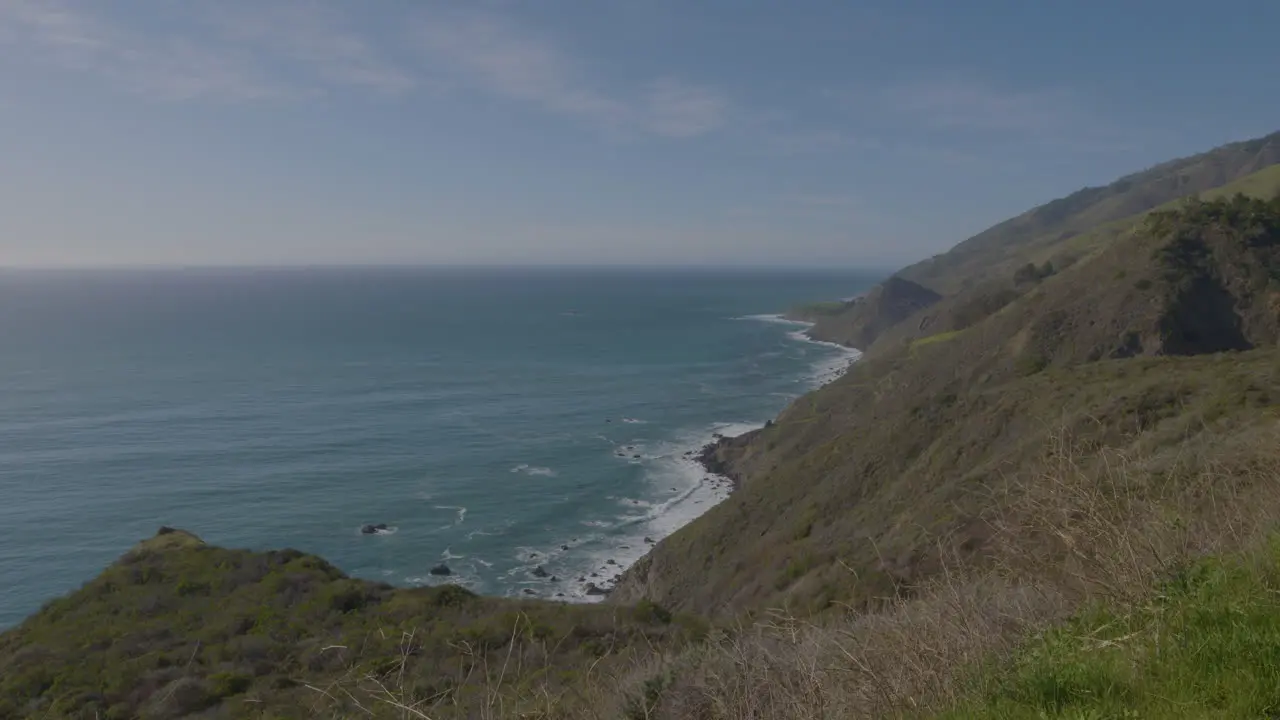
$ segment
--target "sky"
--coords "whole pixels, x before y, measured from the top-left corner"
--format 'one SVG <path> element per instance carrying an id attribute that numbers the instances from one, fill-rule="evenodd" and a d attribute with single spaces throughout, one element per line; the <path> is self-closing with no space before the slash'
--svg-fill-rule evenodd
<path id="1" fill-rule="evenodd" d="M 988 226 L 1056 197 L 1171 159 L 1280 129 L 1280 1 L 1022 0 L 697 0 L 217 0 L 0 0 L 0 266 L 134 266 L 404 264 L 594 264 L 894 267 L 940 252 Z"/>

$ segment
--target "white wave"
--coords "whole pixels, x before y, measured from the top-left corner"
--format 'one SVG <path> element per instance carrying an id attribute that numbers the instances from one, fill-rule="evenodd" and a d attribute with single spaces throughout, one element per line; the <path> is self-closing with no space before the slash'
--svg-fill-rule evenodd
<path id="1" fill-rule="evenodd" d="M 644 448 L 647 469 L 645 476 L 652 492 L 648 497 L 613 497 L 615 503 L 633 510 L 609 521 L 585 520 L 584 525 L 601 529 L 605 532 L 551 548 L 512 573 L 512 578 L 524 576 L 539 564 L 560 579 L 550 597 L 557 600 L 576 603 L 601 601 L 604 596 L 586 594 L 587 582 L 610 588 L 625 570 L 645 555 L 654 544 L 696 518 L 727 497 L 731 489 L 730 480 L 710 474 L 694 459 L 694 452 L 715 439 L 716 435 L 733 435 L 759 428 L 762 423 L 724 422 L 705 427 L 676 440 Z M 640 445 L 624 446 L 630 456 Z M 556 592 L 564 593 L 563 597 L 553 597 Z"/>
<path id="2" fill-rule="evenodd" d="M 627 418 L 626 417 L 622 418 L 622 423 L 633 424 L 648 424 L 648 421 L 643 420 L 634 418 Z"/>
<path id="3" fill-rule="evenodd" d="M 451 548 L 446 548 L 441 554 L 441 558 L 444 560 L 463 559 L 467 557 L 464 555 L 459 555 L 451 553 Z"/>
<path id="4" fill-rule="evenodd" d="M 787 333 L 787 337 L 796 342 L 827 349 L 835 353 L 814 363 L 810 372 L 805 379 L 811 389 L 816 389 L 841 377 L 861 355 L 861 351 L 836 343 L 813 339 L 804 331 L 794 331 Z"/>
<path id="5" fill-rule="evenodd" d="M 548 467 L 531 466 L 527 464 L 520 464 L 510 469 L 510 473 L 523 473 L 530 476 L 538 476 L 553 477 L 557 475 L 555 471 Z"/>
<path id="6" fill-rule="evenodd" d="M 479 579 L 454 573 L 447 576 L 424 575 L 420 576 L 410 576 L 403 578 L 404 584 L 413 587 L 436 586 L 453 584 L 468 588 L 476 587 L 479 583 Z"/>
<path id="7" fill-rule="evenodd" d="M 462 506 L 436 505 L 433 509 L 446 510 L 452 510 L 456 511 L 456 519 L 452 525 L 458 525 L 464 522 L 467 511 L 467 508 Z"/>
<path id="8" fill-rule="evenodd" d="M 811 326 L 813 323 L 805 321 L 795 320 L 787 318 L 779 314 L 759 314 L 755 315 L 751 315 L 735 317 L 731 319 L 738 320 L 765 322 L 792 325 L 796 325 Z"/>

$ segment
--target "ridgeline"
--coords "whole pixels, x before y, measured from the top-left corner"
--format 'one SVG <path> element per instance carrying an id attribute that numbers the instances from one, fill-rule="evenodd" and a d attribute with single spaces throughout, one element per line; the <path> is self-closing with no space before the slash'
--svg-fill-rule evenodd
<path id="1" fill-rule="evenodd" d="M 1280 479 L 1280 134 L 1169 163 L 1048 203 L 898 273 L 859 299 L 797 308 L 790 316 L 815 322 L 813 336 L 859 347 L 865 354 L 843 378 L 797 400 L 766 428 L 710 447 L 706 460 L 738 482 L 730 498 L 662 542 L 624 574 L 609 601 L 596 607 L 479 597 L 458 587 L 403 589 L 348 578 L 321 559 L 294 551 L 259 553 L 210 547 L 188 533 L 166 529 L 134 548 L 96 578 L 0 636 L 0 717 L 809 718 L 896 716 L 993 717 L 1263 717 L 1280 711 L 1280 627 L 1276 591 Z"/>

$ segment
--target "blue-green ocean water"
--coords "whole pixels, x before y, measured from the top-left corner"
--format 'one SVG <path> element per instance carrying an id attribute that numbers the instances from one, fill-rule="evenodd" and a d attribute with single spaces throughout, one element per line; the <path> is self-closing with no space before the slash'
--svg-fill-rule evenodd
<path id="1" fill-rule="evenodd" d="M 659 540 L 721 499 L 726 489 L 683 456 L 719 432 L 730 434 L 762 423 L 850 357 L 840 349 L 802 340 L 793 326 L 758 317 L 804 301 L 854 295 L 877 279 L 870 273 L 532 270 L 363 270 L 0 272 L 0 627 L 15 624 L 50 598 L 76 588 L 162 524 L 183 527 L 216 544 L 257 548 L 291 547 L 320 554 L 351 574 L 405 586 L 439 581 L 427 572 L 444 559 L 456 574 L 449 579 L 485 593 L 581 597 L 580 577 L 605 580 L 645 552 L 645 536 Z M 360 535 L 363 523 L 388 523 L 386 534 Z M 529 574 L 540 563 L 558 582 Z"/>

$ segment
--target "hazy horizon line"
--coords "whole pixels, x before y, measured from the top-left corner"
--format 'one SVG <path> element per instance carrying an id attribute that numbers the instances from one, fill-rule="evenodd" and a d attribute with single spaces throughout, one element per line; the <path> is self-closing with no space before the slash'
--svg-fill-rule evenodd
<path id="1" fill-rule="evenodd" d="M 634 270 L 651 271 L 816 271 L 833 273 L 850 271 L 892 273 L 902 265 L 874 264 L 859 265 L 751 263 L 734 264 L 716 263 L 659 264 L 649 263 L 539 263 L 517 264 L 455 263 L 273 263 L 231 264 L 211 263 L 207 264 L 170 264 L 70 265 L 0 265 L 0 272 L 41 272 L 45 273 L 68 272 L 173 272 L 196 271 L 287 271 L 330 270 L 398 270 L 411 271 L 434 270 L 475 270 L 496 271 L 565 270 L 598 271 Z"/>

